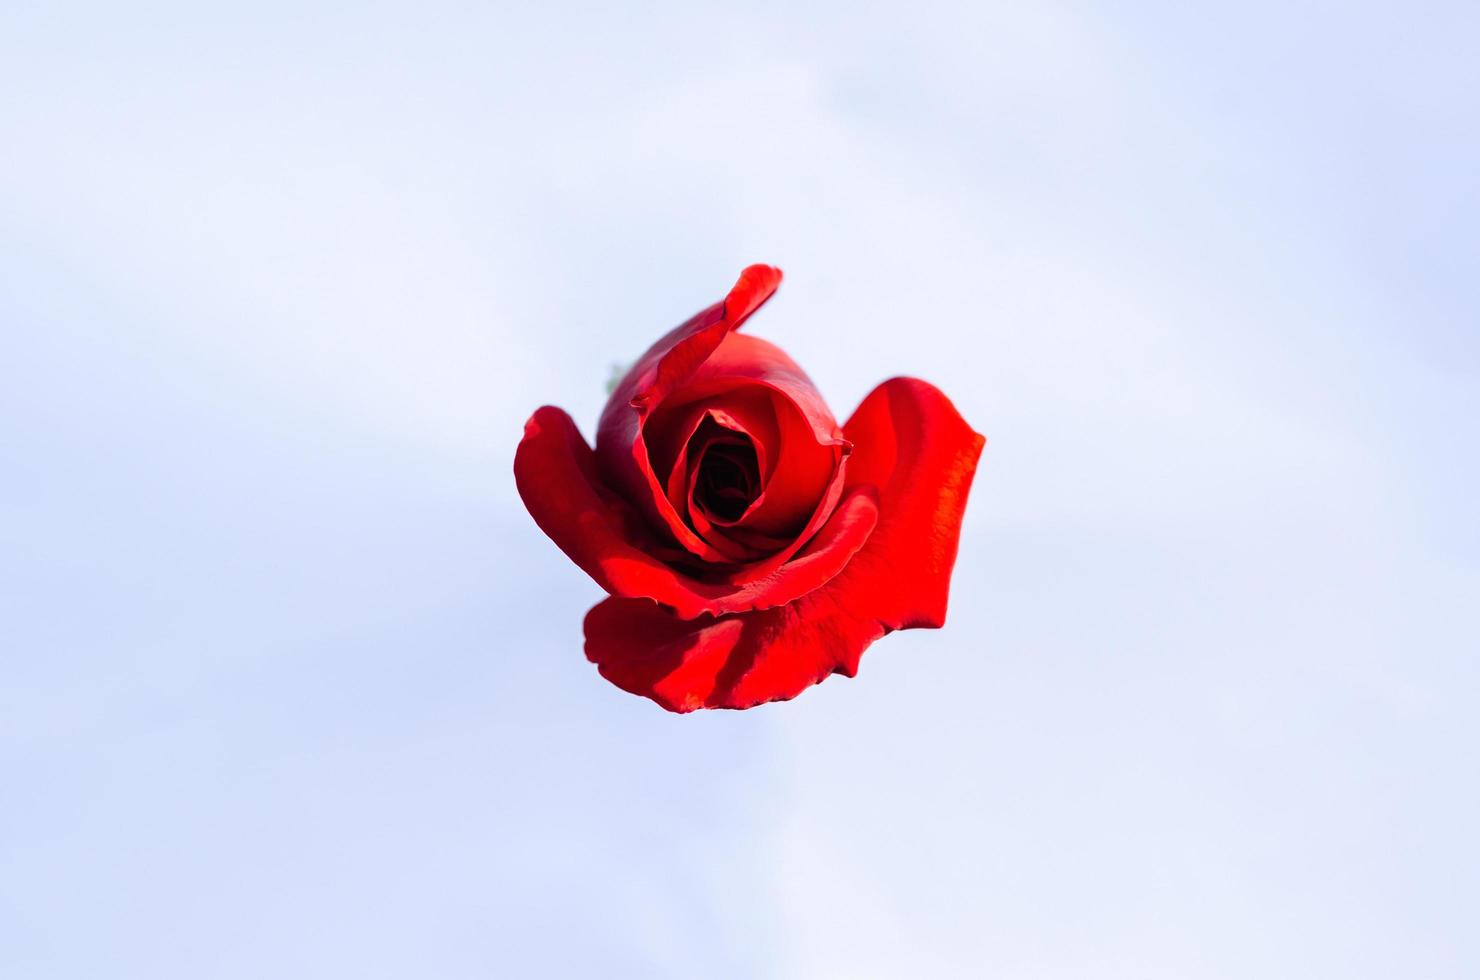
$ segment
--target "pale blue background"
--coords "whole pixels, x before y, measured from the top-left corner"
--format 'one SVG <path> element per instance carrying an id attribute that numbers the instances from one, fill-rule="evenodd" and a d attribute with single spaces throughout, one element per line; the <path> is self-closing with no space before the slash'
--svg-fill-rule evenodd
<path id="1" fill-rule="evenodd" d="M 1477 453 L 1480 437 L 1480 19 L 1473 4 L 1049 4 L 601 6 L 8 4 L 0 15 L 0 975 L 9 978 L 519 977 L 1462 978 L 1480 970 Z M 751 329 L 788 347 L 844 417 L 879 379 L 906 372 L 937 382 L 990 440 L 964 530 L 949 628 L 890 636 L 865 656 L 861 675 L 750 713 L 673 717 L 602 682 L 580 654 L 580 619 L 599 591 L 540 535 L 517 501 L 509 466 L 525 417 L 542 402 L 564 405 L 590 433 L 611 367 L 723 292 L 751 261 L 779 263 L 788 281 Z"/>

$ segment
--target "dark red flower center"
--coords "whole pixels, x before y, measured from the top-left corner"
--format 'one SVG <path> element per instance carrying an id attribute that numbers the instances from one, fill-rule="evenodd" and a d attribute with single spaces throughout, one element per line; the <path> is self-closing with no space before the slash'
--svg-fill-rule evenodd
<path id="1" fill-rule="evenodd" d="M 695 437 L 703 446 L 693 490 L 693 503 L 712 520 L 729 523 L 737 521 L 756 499 L 761 489 L 760 469 L 755 447 L 748 436 L 715 426 L 708 432 L 703 431 L 713 423 L 707 423 Z"/>

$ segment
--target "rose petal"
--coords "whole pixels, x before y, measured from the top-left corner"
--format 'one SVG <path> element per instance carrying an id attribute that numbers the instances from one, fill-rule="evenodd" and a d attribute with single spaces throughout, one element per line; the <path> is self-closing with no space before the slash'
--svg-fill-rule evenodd
<path id="1" fill-rule="evenodd" d="M 876 526 L 879 514 L 876 494 L 873 487 L 857 487 L 833 507 L 829 505 L 827 519 L 803 547 L 794 543 L 786 549 L 786 560 L 773 558 L 732 569 L 722 580 L 739 589 L 739 595 L 753 596 L 749 609 L 764 609 L 789 603 L 821 586 L 838 574 L 864 545 Z"/>
<path id="2" fill-rule="evenodd" d="M 799 366 L 782 350 L 766 340 L 745 334 L 729 334 L 688 377 L 683 386 L 684 395 L 713 386 L 732 386 L 741 381 L 761 383 L 784 395 L 798 410 L 813 430 L 815 441 L 826 446 L 842 441 L 842 434 L 831 411 L 813 382 Z"/>
<path id="3" fill-rule="evenodd" d="M 747 611 L 786 603 L 828 581 L 859 550 L 873 528 L 877 515 L 871 490 L 864 490 L 839 506 L 805 550 L 792 562 L 754 581 L 702 580 L 683 573 L 664 560 L 663 548 L 628 506 L 600 482 L 595 457 L 568 414 L 548 405 L 536 411 L 527 424 L 514 464 L 516 483 L 524 503 L 540 528 L 605 590 L 617 597 L 642 598 L 671 607 L 680 619 Z"/>
<path id="4" fill-rule="evenodd" d="M 855 603 L 873 611 L 889 629 L 938 628 L 945 623 L 951 573 L 955 563 L 962 519 L 985 439 L 967 424 L 946 395 L 929 383 L 913 378 L 894 378 L 879 385 L 863 401 L 843 429 L 858 448 L 849 460 L 847 486 L 870 485 L 879 488 L 881 517 L 876 537 L 849 570 L 855 578 L 845 585 Z"/>
<path id="5" fill-rule="evenodd" d="M 826 584 L 785 605 L 745 615 L 700 618 L 684 623 L 649 601 L 608 599 L 591 610 L 586 619 L 586 653 L 602 674 L 618 686 L 679 712 L 700 708 L 747 708 L 767 701 L 789 699 L 834 672 L 852 676 L 867 645 L 894 629 L 943 626 L 962 517 L 984 439 L 967 425 L 943 393 L 923 381 L 898 377 L 879 386 L 867 397 L 843 429 L 856 448 L 848 463 L 847 486 L 853 491 L 870 484 L 878 489 L 880 514 L 877 527 L 846 567 Z"/>
<path id="6" fill-rule="evenodd" d="M 591 609 L 585 620 L 586 654 L 605 678 L 623 690 L 649 698 L 670 711 L 686 712 L 701 708 L 746 708 L 770 701 L 789 699 L 835 672 L 854 673 L 837 655 L 837 649 L 862 649 L 886 631 L 876 623 L 846 615 L 813 622 L 798 614 L 794 605 L 753 614 L 681 621 L 647 600 L 608 598 Z"/>

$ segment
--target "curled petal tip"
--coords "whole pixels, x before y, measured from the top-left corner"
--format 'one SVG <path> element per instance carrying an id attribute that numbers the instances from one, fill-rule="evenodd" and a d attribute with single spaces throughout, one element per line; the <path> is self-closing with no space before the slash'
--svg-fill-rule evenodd
<path id="1" fill-rule="evenodd" d="M 745 268 L 724 301 L 724 314 L 732 329 L 737 329 L 741 323 L 770 298 L 782 281 L 782 273 L 779 268 L 764 264 L 754 264 Z"/>

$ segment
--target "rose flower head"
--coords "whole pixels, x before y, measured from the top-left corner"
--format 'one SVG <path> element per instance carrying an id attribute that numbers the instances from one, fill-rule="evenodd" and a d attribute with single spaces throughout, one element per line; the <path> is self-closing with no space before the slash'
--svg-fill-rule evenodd
<path id="1" fill-rule="evenodd" d="M 895 378 L 878 385 L 841 427 L 808 376 L 779 347 L 738 330 L 782 281 L 779 268 L 755 264 L 745 269 L 729 295 L 659 338 L 615 386 L 599 421 L 594 452 L 565 411 L 546 405 L 529 418 L 513 464 L 518 491 L 538 526 L 609 594 L 585 618 L 585 653 L 609 682 L 679 713 L 702 708 L 744 708 L 792 697 L 836 672 L 854 677 L 865 648 L 894 629 L 943 626 L 964 508 L 984 442 L 938 388 L 914 378 Z"/>

